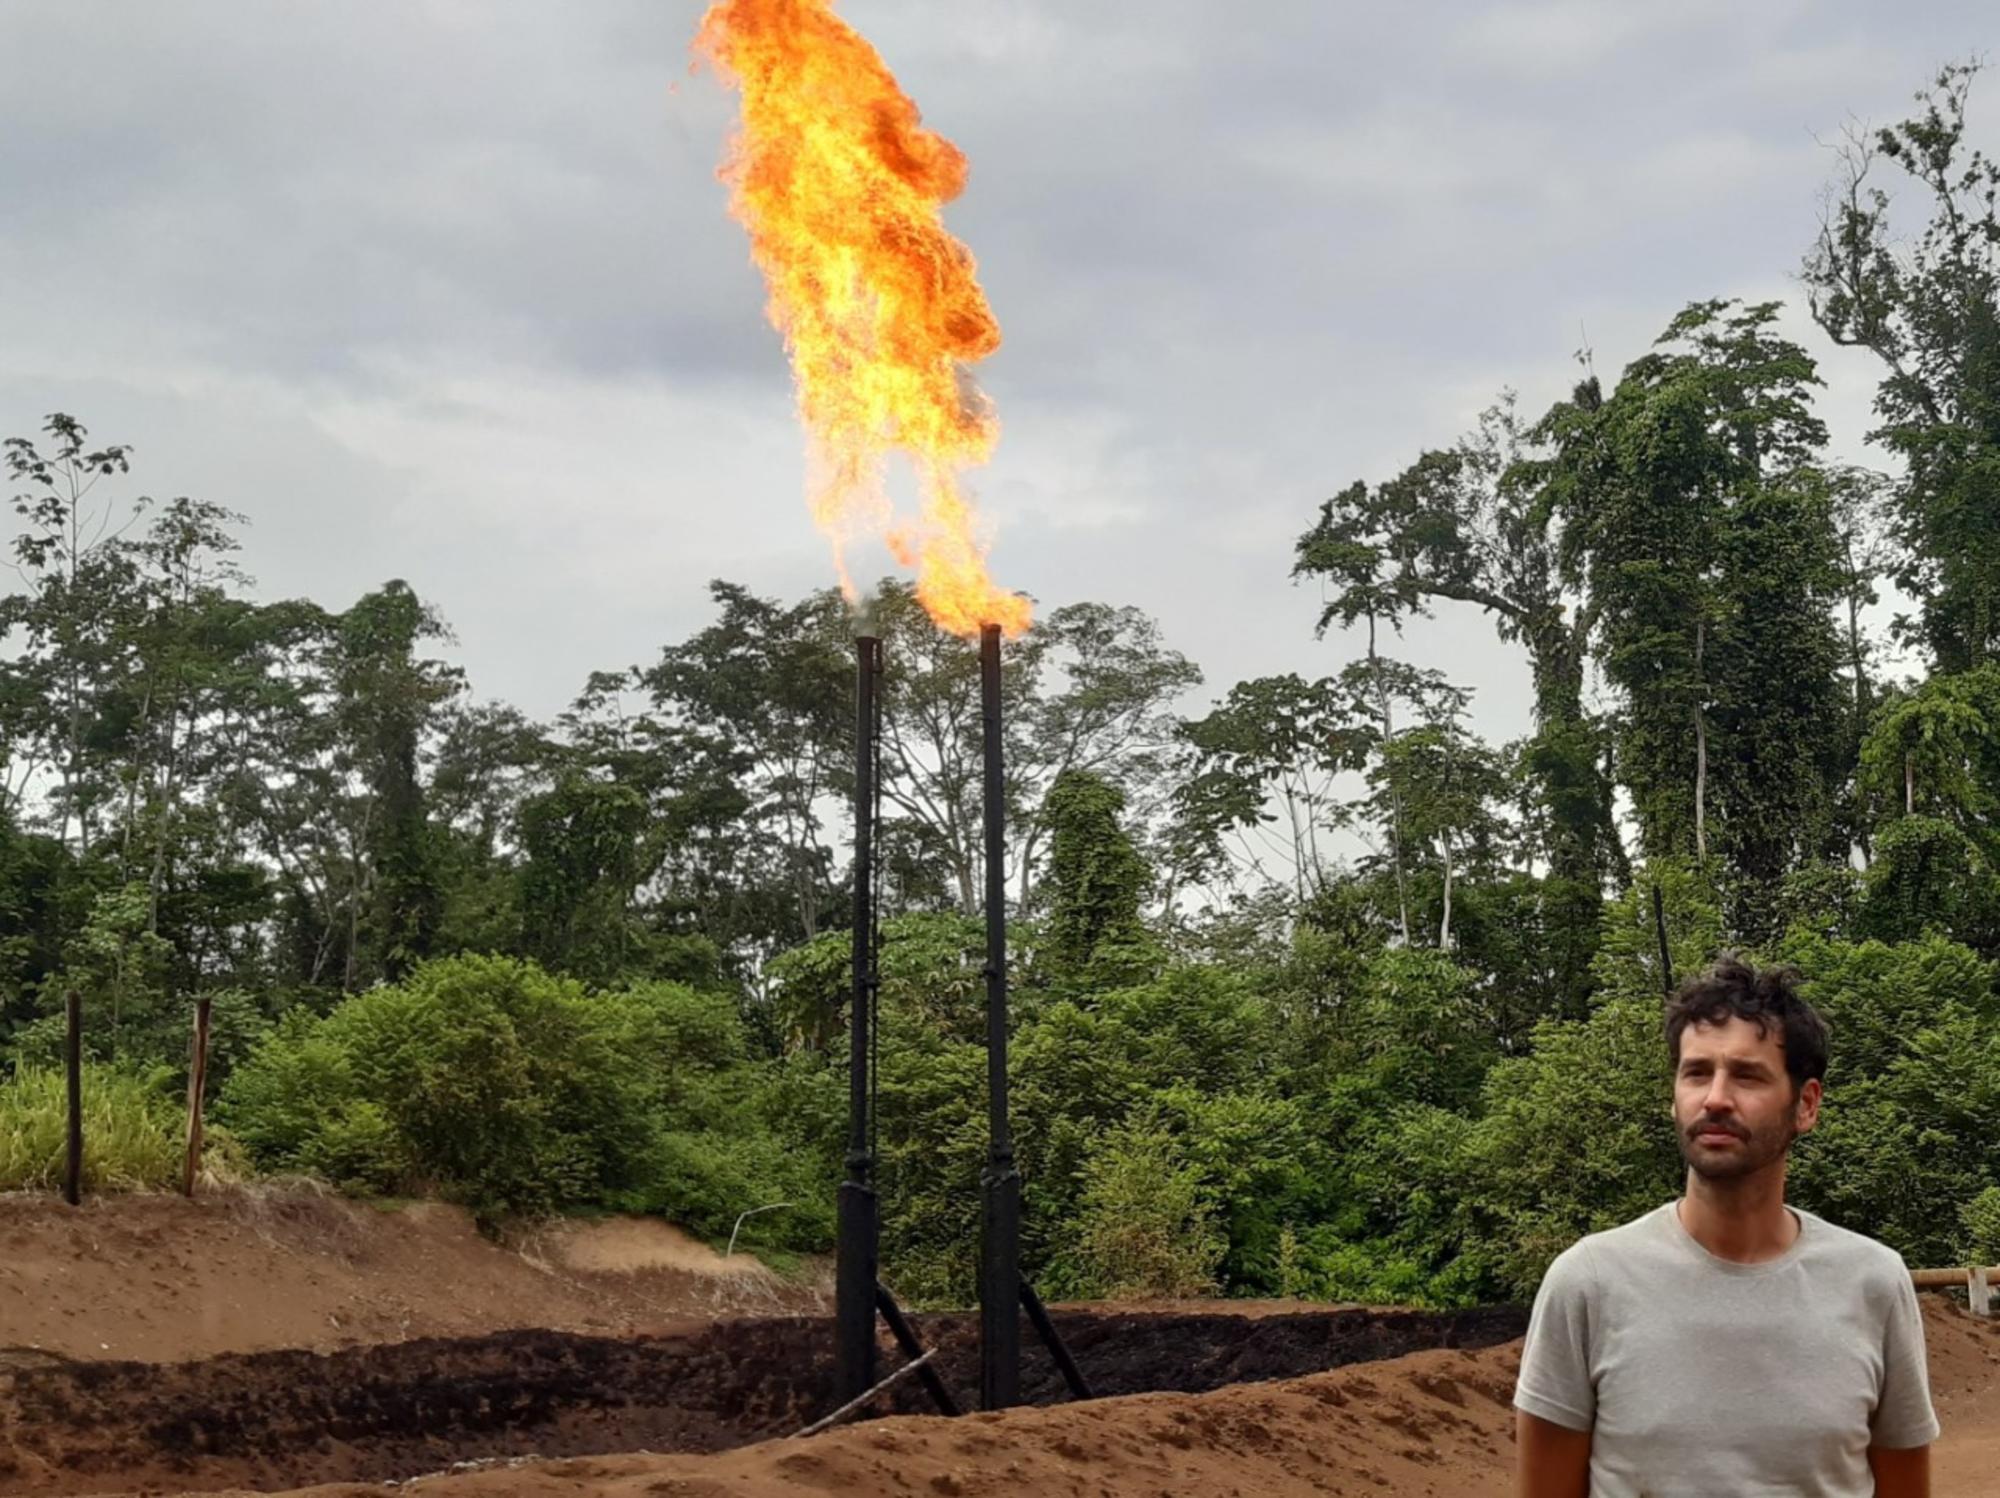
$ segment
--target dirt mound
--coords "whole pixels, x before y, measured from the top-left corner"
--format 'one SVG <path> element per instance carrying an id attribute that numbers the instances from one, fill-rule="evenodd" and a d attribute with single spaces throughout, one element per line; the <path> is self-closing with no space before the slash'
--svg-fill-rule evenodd
<path id="1" fill-rule="evenodd" d="M 775 1498 L 795 1494 L 969 1498 L 1160 1498 L 1160 1494 L 1410 1498 L 1505 1492 L 1512 1460 L 1510 1399 L 1520 1348 L 1512 1345 L 1476 1350 L 1428 1352 L 1291 1381 L 1232 1387 L 1202 1396 L 1154 1395 L 961 1418 L 891 1418 L 842 1429 L 808 1441 L 780 1440 L 707 1457 L 632 1455 L 524 1464 L 437 1476 L 413 1485 L 427 1498 L 555 1498 L 582 1490 L 610 1498 Z M 1926 1303 L 1935 1385 L 1947 1433 L 1936 1452 L 1938 1498 L 1971 1498 L 1991 1491 L 1992 1461 L 1999 1450 L 2000 1329 L 1932 1297 Z"/>
<path id="2" fill-rule="evenodd" d="M 615 1218 L 559 1222 L 525 1236 L 518 1245 L 524 1254 L 574 1273 L 639 1276 L 665 1271 L 705 1278 L 741 1277 L 768 1280 L 770 1275 L 756 1259 L 739 1253 L 727 1257 L 673 1225 L 657 1219 Z"/>
<path id="3" fill-rule="evenodd" d="M 535 1331 L 456 1340 L 422 1340 L 322 1354 L 294 1351 L 229 1356 L 172 1366 L 96 1361 L 17 1368 L 0 1376 L 0 1492 L 62 1494 L 121 1488 L 273 1487 L 403 1477 L 468 1460 L 658 1450 L 713 1452 L 796 1430 L 835 1404 L 829 1318 L 750 1318 L 662 1336 L 610 1338 Z M 1289 1314 L 1237 1319 L 1214 1309 L 1190 1316 L 1063 1309 L 1055 1318 L 1097 1389 L 1108 1395 L 1152 1389 L 1201 1390 L 1442 1345 L 1490 1345 L 1520 1334 L 1522 1315 L 1508 1311 L 1447 1314 L 1294 1308 Z M 968 1407 L 977 1383 L 977 1318 L 955 1315 L 917 1318 L 917 1330 Z M 1056 1371 L 1038 1349 L 1024 1360 L 1023 1393 L 1031 1401 L 1064 1398 Z M 913 1413 L 926 1408 L 923 1391 L 907 1384 L 893 1391 L 892 1407 Z"/>
<path id="4" fill-rule="evenodd" d="M 731 1315 L 817 1311 L 829 1302 L 819 1285 L 787 1285 L 741 1253 L 729 1261 L 663 1223 L 607 1220 L 532 1236 L 516 1251 L 481 1237 L 465 1213 L 439 1204 L 369 1207 L 311 1191 L 240 1190 L 184 1200 L 176 1196 L 97 1197 L 76 1210 L 47 1195 L 0 1195 L 0 1368 L 65 1358 L 166 1362 L 288 1347 L 324 1351 L 412 1338 L 473 1336 L 522 1327 L 620 1335 Z"/>

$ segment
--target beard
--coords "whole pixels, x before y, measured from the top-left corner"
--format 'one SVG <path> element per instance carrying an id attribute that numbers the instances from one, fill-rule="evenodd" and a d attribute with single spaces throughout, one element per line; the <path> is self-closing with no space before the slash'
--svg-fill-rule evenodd
<path id="1" fill-rule="evenodd" d="M 1790 1115 L 1756 1130 L 1735 1119 L 1721 1120 L 1701 1115 L 1688 1125 L 1677 1127 L 1677 1138 L 1685 1163 L 1697 1174 L 1710 1182 L 1726 1182 L 1750 1177 L 1784 1158 L 1799 1133 Z M 1715 1147 L 1701 1143 L 1698 1136 L 1703 1130 L 1729 1131 L 1738 1142 L 1734 1145 Z"/>

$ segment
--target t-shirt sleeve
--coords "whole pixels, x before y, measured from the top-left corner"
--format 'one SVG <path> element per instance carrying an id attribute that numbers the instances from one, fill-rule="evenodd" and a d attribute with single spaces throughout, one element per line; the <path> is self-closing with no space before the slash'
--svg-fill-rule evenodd
<path id="1" fill-rule="evenodd" d="M 1895 1291 L 1886 1321 L 1882 1384 L 1870 1428 L 1870 1444 L 1884 1448 L 1903 1449 L 1926 1445 L 1939 1437 L 1940 1429 L 1930 1397 L 1923 1325 L 1912 1280 L 1898 1259 Z"/>
<path id="2" fill-rule="evenodd" d="M 1514 1398 L 1516 1409 L 1572 1430 L 1591 1430 L 1596 1418 L 1596 1394 L 1591 1355 L 1591 1334 L 1595 1281 L 1587 1245 L 1579 1243 L 1557 1258 L 1542 1281 L 1533 1306 Z"/>

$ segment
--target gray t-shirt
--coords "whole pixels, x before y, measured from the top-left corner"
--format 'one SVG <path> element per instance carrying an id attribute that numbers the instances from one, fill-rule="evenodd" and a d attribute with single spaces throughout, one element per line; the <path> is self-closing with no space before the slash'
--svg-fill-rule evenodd
<path id="1" fill-rule="evenodd" d="M 1909 1272 L 1893 1249 L 1794 1208 L 1802 1230 L 1785 1255 L 1744 1265 L 1713 1256 L 1687 1233 L 1671 1203 L 1620 1228 L 1585 1237 L 1554 1261 L 1536 1297 L 1515 1396 L 1516 1407 L 1565 1428 L 1592 1431 L 1591 1498 L 1867 1498 L 1875 1491 L 1866 1450 L 1923 1446 L 1940 1433 L 1930 1400 L 1922 1325 Z"/>

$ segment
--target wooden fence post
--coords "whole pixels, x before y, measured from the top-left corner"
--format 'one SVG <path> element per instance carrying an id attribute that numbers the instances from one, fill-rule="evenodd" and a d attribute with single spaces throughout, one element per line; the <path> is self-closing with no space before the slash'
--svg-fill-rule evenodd
<path id="1" fill-rule="evenodd" d="M 66 992 L 67 1033 L 66 1038 L 67 1124 L 67 1147 L 64 1197 L 70 1206 L 80 1206 L 83 1154 L 81 1059 L 82 1045 L 82 1005 L 79 993 L 73 988 Z"/>
<path id="2" fill-rule="evenodd" d="M 1919 1290 L 1955 1289 L 1962 1287 L 1966 1289 L 1970 1308 L 1975 1315 L 1990 1316 L 1994 1314 L 1992 1287 L 1995 1281 L 2000 1279 L 2000 1266 L 1974 1265 L 1951 1268 L 1911 1270 L 1913 1286 Z"/>
<path id="3" fill-rule="evenodd" d="M 197 1002 L 193 1034 L 188 1092 L 188 1119 L 182 1194 L 189 1198 L 193 1197 L 200 1162 L 203 1138 L 203 1120 L 212 998 L 203 995 Z"/>

